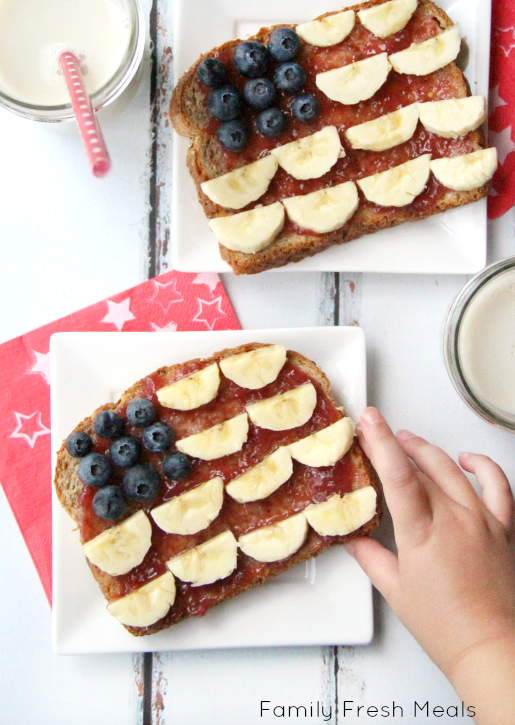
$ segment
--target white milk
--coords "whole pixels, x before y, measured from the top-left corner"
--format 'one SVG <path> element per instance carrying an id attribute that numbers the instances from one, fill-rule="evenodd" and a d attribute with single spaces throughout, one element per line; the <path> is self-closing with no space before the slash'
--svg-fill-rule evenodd
<path id="1" fill-rule="evenodd" d="M 458 350 L 463 374 L 477 397 L 489 406 L 493 406 L 501 411 L 515 415 L 515 270 L 503 273 L 485 285 L 476 295 L 467 308 L 461 324 L 458 345 Z"/>
<path id="2" fill-rule="evenodd" d="M 115 73 L 120 66 L 126 52 L 130 38 L 130 21 L 126 0 L 0 0 L 0 90 L 18 101 L 37 106 L 53 106 L 69 103 L 69 97 L 58 61 L 61 53 L 66 50 L 73 52 L 80 60 L 82 72 L 89 93 L 93 93 L 104 85 Z"/>

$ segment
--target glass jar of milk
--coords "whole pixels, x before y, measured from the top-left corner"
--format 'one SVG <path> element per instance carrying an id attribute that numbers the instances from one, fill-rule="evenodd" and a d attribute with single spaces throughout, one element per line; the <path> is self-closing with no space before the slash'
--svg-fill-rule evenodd
<path id="1" fill-rule="evenodd" d="M 515 258 L 511 257 L 488 267 L 467 284 L 454 301 L 446 322 L 443 337 L 443 349 L 446 366 L 454 386 L 467 405 L 482 418 L 495 425 L 515 431 Z"/>
<path id="2" fill-rule="evenodd" d="M 74 119 L 73 112 L 59 62 L 60 54 L 67 50 L 73 52 L 79 59 L 83 76 L 95 110 L 103 107 L 119 96 L 135 75 L 142 59 L 145 42 L 145 27 L 143 15 L 138 0 L 0 0 L 0 106 L 29 119 L 50 122 L 57 122 Z"/>

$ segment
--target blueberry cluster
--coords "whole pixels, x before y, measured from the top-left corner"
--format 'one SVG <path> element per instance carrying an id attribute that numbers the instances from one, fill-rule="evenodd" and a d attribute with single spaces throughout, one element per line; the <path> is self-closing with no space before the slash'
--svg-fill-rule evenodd
<path id="1" fill-rule="evenodd" d="M 271 34 L 267 47 L 256 41 L 244 41 L 236 47 L 233 57 L 233 62 L 239 74 L 248 79 L 243 90 L 243 98 L 235 87 L 229 84 L 227 70 L 219 59 L 211 58 L 204 59 L 197 67 L 197 76 L 204 85 L 213 88 L 207 99 L 208 112 L 216 119 L 224 122 L 218 131 L 219 142 L 229 151 L 240 152 L 249 142 L 249 129 L 238 117 L 242 110 L 244 101 L 253 110 L 258 111 L 257 126 L 262 135 L 273 138 L 284 132 L 287 127 L 287 117 L 275 104 L 277 97 L 277 89 L 292 95 L 299 93 L 306 83 L 306 74 L 302 66 L 294 61 L 302 44 L 298 35 L 292 28 L 280 27 Z M 294 99 L 292 110 L 296 118 L 303 122 L 312 121 L 319 113 L 319 102 L 313 94 L 303 93 Z M 279 63 L 273 75 L 273 82 L 266 76 L 272 60 Z"/>
<path id="2" fill-rule="evenodd" d="M 95 514 L 106 520 L 115 520 L 123 516 L 128 507 L 127 499 L 142 502 L 149 502 L 158 495 L 161 485 L 161 478 L 159 472 L 149 464 L 139 462 L 141 457 L 142 446 L 152 453 L 166 453 L 175 442 L 175 436 L 171 427 L 165 423 L 156 421 L 157 414 L 153 403 L 147 399 L 135 399 L 128 405 L 126 413 L 128 422 L 135 427 L 143 428 L 142 443 L 132 435 L 124 435 L 124 421 L 115 411 L 101 411 L 93 420 L 93 429 L 99 437 L 112 440 L 109 456 L 91 451 L 93 443 L 91 437 L 84 432 L 73 432 L 66 440 L 66 449 L 71 456 L 81 459 L 78 468 L 78 474 L 83 483 L 99 489 L 94 495 L 92 504 Z M 191 460 L 181 453 L 172 453 L 164 459 L 163 468 L 166 476 L 175 480 L 182 480 L 191 474 L 193 466 Z M 114 485 L 107 485 L 113 475 L 113 465 L 126 470 L 121 487 Z"/>

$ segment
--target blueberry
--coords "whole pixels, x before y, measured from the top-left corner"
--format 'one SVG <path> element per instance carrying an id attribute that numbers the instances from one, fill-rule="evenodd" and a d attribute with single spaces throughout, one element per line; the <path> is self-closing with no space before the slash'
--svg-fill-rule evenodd
<path id="1" fill-rule="evenodd" d="M 269 108 L 258 115 L 257 122 L 258 130 L 265 136 L 273 138 L 279 135 L 285 131 L 288 123 L 285 114 L 277 108 Z"/>
<path id="2" fill-rule="evenodd" d="M 220 127 L 218 131 L 218 138 L 222 146 L 229 151 L 235 152 L 239 152 L 247 145 L 249 138 L 249 132 L 245 124 L 238 120 L 233 120 L 227 122 Z"/>
<path id="3" fill-rule="evenodd" d="M 132 436 L 123 436 L 114 441 L 111 447 L 110 452 L 111 459 L 114 464 L 120 467 L 126 468 L 135 465 L 140 458 L 141 450 L 141 446 L 138 440 Z"/>
<path id="4" fill-rule="evenodd" d="M 293 107 L 293 112 L 297 119 L 303 122 L 308 122 L 314 119 L 319 114 L 320 108 L 320 104 L 314 95 L 306 93 L 299 96 L 294 100 Z"/>
<path id="5" fill-rule="evenodd" d="M 84 432 L 76 432 L 71 434 L 70 434 L 66 440 L 66 449 L 69 454 L 70 455 L 77 458 L 82 458 L 90 452 L 92 445 L 92 441 L 89 435 Z"/>
<path id="6" fill-rule="evenodd" d="M 211 87 L 217 87 L 223 85 L 227 79 L 227 72 L 225 67 L 220 60 L 212 58 L 208 58 L 201 61 L 197 68 L 197 76 L 204 85 Z"/>
<path id="7" fill-rule="evenodd" d="M 136 501 L 145 502 L 153 500 L 159 492 L 161 485 L 161 479 L 157 470 L 148 464 L 140 464 L 128 470 L 123 479 L 123 488 L 127 497 Z"/>
<path id="8" fill-rule="evenodd" d="M 145 429 L 143 436 L 143 445 L 151 452 L 163 453 L 175 442 L 175 436 L 173 431 L 169 425 L 161 422 L 157 422 Z"/>
<path id="9" fill-rule="evenodd" d="M 225 121 L 231 120 L 237 117 L 240 111 L 242 101 L 237 89 L 230 85 L 226 85 L 212 91 L 209 95 L 207 101 L 208 110 L 211 115 L 218 120 Z"/>
<path id="10" fill-rule="evenodd" d="M 292 28 L 285 27 L 281 27 L 271 33 L 268 45 L 268 50 L 273 59 L 277 61 L 282 62 L 293 60 L 298 53 L 301 43 L 299 36 Z"/>
<path id="11" fill-rule="evenodd" d="M 234 52 L 233 61 L 236 68 L 241 75 L 250 78 L 255 78 L 265 75 L 269 62 L 269 55 L 265 46 L 257 41 L 246 41 L 239 44 Z"/>
<path id="12" fill-rule="evenodd" d="M 193 463 L 188 457 L 181 453 L 175 453 L 164 458 L 163 469 L 166 477 L 176 481 L 180 481 L 188 477 L 191 473 L 193 469 Z"/>
<path id="13" fill-rule="evenodd" d="M 146 427 L 152 424 L 156 418 L 156 411 L 152 402 L 147 399 L 134 399 L 129 404 L 126 412 L 129 423 L 134 426 L 139 427 Z"/>
<path id="14" fill-rule="evenodd" d="M 277 68 L 274 79 L 278 88 L 287 93 L 293 94 L 298 92 L 304 87 L 306 80 L 306 74 L 303 68 L 299 64 L 291 62 L 281 64 L 278 68 Z"/>
<path id="15" fill-rule="evenodd" d="M 119 518 L 126 512 L 128 505 L 123 496 L 121 489 L 118 486 L 110 485 L 98 490 L 94 495 L 92 503 L 93 509 L 96 515 L 105 520 L 115 520 Z"/>
<path id="16" fill-rule="evenodd" d="M 276 97 L 276 90 L 274 84 L 269 80 L 265 78 L 257 78 L 248 81 L 245 86 L 243 95 L 247 103 L 252 109 L 261 110 L 268 108 L 273 105 Z"/>
<path id="17" fill-rule="evenodd" d="M 101 487 L 105 485 L 111 477 L 112 469 L 111 463 L 107 457 L 98 453 L 90 453 L 81 460 L 78 467 L 78 473 L 79 477 L 85 484 L 97 487 Z"/>
<path id="18" fill-rule="evenodd" d="M 99 413 L 94 420 L 94 429 L 97 435 L 104 438 L 113 439 L 119 437 L 123 431 L 123 420 L 114 411 L 108 410 Z"/>

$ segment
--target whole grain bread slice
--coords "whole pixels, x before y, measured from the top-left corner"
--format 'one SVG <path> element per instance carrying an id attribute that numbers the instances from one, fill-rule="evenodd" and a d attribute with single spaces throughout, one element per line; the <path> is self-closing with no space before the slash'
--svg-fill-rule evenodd
<path id="1" fill-rule="evenodd" d="M 439 188 L 438 182 L 431 178 L 430 188 L 420 197 L 421 202 L 401 208 L 386 208 L 367 202 L 360 190 L 360 207 L 343 228 L 327 234 L 317 234 L 288 224 L 272 244 L 257 253 L 249 254 L 233 251 L 219 244 L 221 257 L 229 263 L 236 274 L 252 274 L 279 267 L 314 255 L 331 246 L 344 243 L 408 221 L 415 221 L 477 201 L 489 194 L 490 184 L 469 192 Z M 197 78 L 196 71 L 199 63 L 205 58 L 231 53 L 242 40 L 233 40 L 202 55 L 179 80 L 173 93 L 170 105 L 170 117 L 176 132 L 189 138 L 190 144 L 187 156 L 187 164 L 197 190 L 199 200 L 208 219 L 235 213 L 216 204 L 202 192 L 201 184 L 251 162 L 262 155 L 262 151 L 255 155 L 226 153 L 217 139 L 206 105 L 206 90 Z M 449 97 L 462 98 L 470 95 L 468 84 L 460 68 L 454 62 L 427 77 L 427 86 L 419 95 L 415 92 L 409 102 L 436 100 Z M 442 9 L 430 0 L 419 0 L 418 9 L 410 22 L 424 27 L 430 24 L 440 32 L 452 26 L 453 22 Z M 468 134 L 466 138 L 447 145 L 442 155 L 455 155 L 473 152 L 484 148 L 483 131 L 479 129 Z M 244 209 L 250 209 L 259 204 L 267 204 L 292 195 L 275 187 L 273 197 L 266 195 Z M 390 153 L 375 154 L 376 171 L 381 171 L 398 164 L 387 161 Z M 367 175 L 356 163 L 340 181 L 355 181 Z M 262 29 L 252 38 L 266 45 L 271 33 L 277 26 Z M 381 4 L 387 0 L 372 0 L 346 9 L 359 10 Z M 273 141 L 273 148 L 282 145 L 285 141 L 281 136 Z M 308 135 L 320 128 L 310 125 L 302 135 Z M 322 177 L 319 189 L 328 185 Z M 414 157 L 408 151 L 404 160 Z M 324 13 L 320 18 L 326 17 L 335 13 Z M 347 156 L 354 152 L 347 147 Z M 397 107 L 409 104 L 401 101 Z M 425 132 L 419 126 L 419 133 Z"/>
<path id="2" fill-rule="evenodd" d="M 220 601 L 224 601 L 258 585 L 300 563 L 320 554 L 331 546 L 343 544 L 353 538 L 369 534 L 379 526 L 382 516 L 382 502 L 379 480 L 371 464 L 355 438 L 351 448 L 347 454 L 353 470 L 352 490 L 372 485 L 377 493 L 377 508 L 375 516 L 361 528 L 346 536 L 322 537 L 310 529 L 307 540 L 297 553 L 285 560 L 264 566 L 262 574 L 252 582 L 241 583 L 228 587 Z M 80 460 L 69 455 L 64 441 L 58 453 L 54 481 L 55 490 L 60 503 L 73 520 L 79 525 L 81 544 L 90 538 L 85 536 L 81 525 L 83 513 L 82 495 L 87 488 L 78 475 L 78 465 Z M 333 397 L 329 380 L 316 364 L 297 352 L 287 351 L 287 362 L 302 371 L 317 384 L 339 412 L 339 418 L 344 416 L 344 410 Z M 128 389 L 116 403 L 103 405 L 75 427 L 74 431 L 84 431 L 94 438 L 93 423 L 95 416 L 102 410 L 121 411 L 133 399 L 141 396 L 145 378 Z M 123 596 L 124 591 L 119 578 L 107 574 L 88 561 L 89 566 L 105 598 L 110 601 Z M 262 347 L 264 343 L 251 343 L 236 348 L 223 350 L 208 358 L 191 360 L 187 365 L 193 369 L 206 366 L 227 357 Z M 190 616 L 184 613 L 179 617 L 173 615 L 173 606 L 168 615 L 151 626 L 143 628 L 126 626 L 127 630 L 137 637 L 158 632 Z M 168 384 L 183 376 L 187 370 L 183 364 L 161 368 L 152 375 L 160 375 Z M 125 517 L 127 518 L 142 508 L 147 511 L 153 506 L 131 503 Z M 109 528 L 113 523 L 103 522 L 102 529 Z"/>

